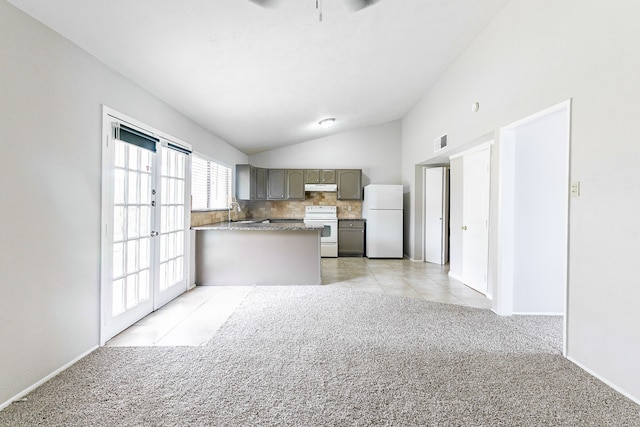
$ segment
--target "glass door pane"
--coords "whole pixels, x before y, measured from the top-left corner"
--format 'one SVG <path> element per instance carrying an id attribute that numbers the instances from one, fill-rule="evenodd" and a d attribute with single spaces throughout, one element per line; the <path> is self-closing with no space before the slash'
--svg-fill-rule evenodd
<path id="1" fill-rule="evenodd" d="M 116 317 L 150 300 L 151 290 L 150 274 L 151 264 L 151 239 L 149 226 L 152 222 L 152 200 L 151 189 L 153 152 L 119 140 L 115 140 L 115 157 L 113 191 L 114 200 L 113 245 L 113 269 L 112 316 Z"/>
<path id="2" fill-rule="evenodd" d="M 157 306 L 165 303 L 186 290 L 185 255 L 185 236 L 186 224 L 185 219 L 186 199 L 186 176 L 188 155 L 164 146 L 161 153 L 162 161 L 160 175 L 161 184 L 160 199 L 160 249 L 158 277 L 158 285 L 159 296 Z"/>
<path id="3" fill-rule="evenodd" d="M 104 337 L 110 338 L 151 312 L 154 306 L 152 281 L 154 264 L 153 260 L 154 244 L 151 235 L 151 226 L 154 222 L 154 213 L 153 190 L 155 153 L 132 144 L 112 139 L 113 161 L 110 171 L 109 197 L 112 202 L 112 221 L 107 228 L 107 236 L 108 245 L 104 247 L 106 251 L 103 261 L 105 265 L 103 272 L 104 284 Z"/>

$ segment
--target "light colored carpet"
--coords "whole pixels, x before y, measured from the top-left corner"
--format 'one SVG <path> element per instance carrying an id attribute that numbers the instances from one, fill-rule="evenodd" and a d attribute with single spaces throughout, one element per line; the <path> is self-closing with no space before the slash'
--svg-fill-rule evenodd
<path id="1" fill-rule="evenodd" d="M 553 317 L 498 317 L 489 311 L 390 296 L 318 287 L 256 287 L 209 343 L 202 347 L 101 348 L 0 413 L 1 426 L 223 426 L 281 425 L 300 426 L 383 425 L 502 426 L 640 426 L 640 408 L 560 356 L 561 319 Z"/>

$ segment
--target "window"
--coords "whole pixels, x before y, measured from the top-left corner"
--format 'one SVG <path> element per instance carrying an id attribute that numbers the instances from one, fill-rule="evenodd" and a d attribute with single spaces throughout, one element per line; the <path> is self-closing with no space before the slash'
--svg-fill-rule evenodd
<path id="1" fill-rule="evenodd" d="M 208 159 L 202 156 L 193 154 L 192 159 L 192 181 L 191 185 L 192 201 L 192 210 L 208 210 L 227 209 L 231 199 L 231 169 L 225 166 Z"/>

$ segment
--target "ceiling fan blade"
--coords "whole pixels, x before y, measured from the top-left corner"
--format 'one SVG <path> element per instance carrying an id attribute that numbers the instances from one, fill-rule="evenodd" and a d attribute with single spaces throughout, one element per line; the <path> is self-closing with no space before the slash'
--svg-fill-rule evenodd
<path id="1" fill-rule="evenodd" d="M 372 5 L 378 2 L 380 0 L 348 0 L 348 1 L 353 9 L 357 11 L 363 9 Z"/>

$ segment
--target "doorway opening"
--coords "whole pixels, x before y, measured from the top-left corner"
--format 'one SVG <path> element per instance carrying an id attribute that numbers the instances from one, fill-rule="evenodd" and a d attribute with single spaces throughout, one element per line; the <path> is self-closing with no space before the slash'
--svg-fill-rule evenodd
<path id="1" fill-rule="evenodd" d="M 570 102 L 569 100 L 502 128 L 500 135 L 499 223 L 496 312 L 501 315 L 522 314 L 565 315 L 568 277 L 568 238 L 570 167 Z"/>
<path id="2" fill-rule="evenodd" d="M 424 247 L 423 251 L 424 255 L 424 261 L 440 265 L 444 265 L 449 263 L 449 166 L 439 166 L 437 167 L 425 167 L 423 171 L 424 189 L 424 227 Z"/>

